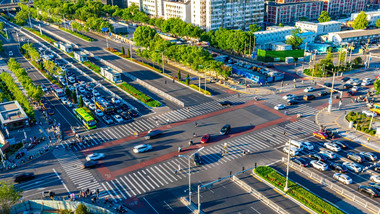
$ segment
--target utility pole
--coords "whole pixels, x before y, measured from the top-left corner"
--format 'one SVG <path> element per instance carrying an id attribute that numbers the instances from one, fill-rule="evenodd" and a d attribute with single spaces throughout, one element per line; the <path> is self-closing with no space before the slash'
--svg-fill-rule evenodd
<path id="1" fill-rule="evenodd" d="M 290 153 L 291 147 L 290 138 L 288 142 L 289 143 L 288 152 L 287 168 L 286 179 L 286 183 L 284 189 L 285 193 L 286 192 L 289 190 L 288 185 L 289 170 L 290 160 Z"/>
<path id="2" fill-rule="evenodd" d="M 133 59 L 132 54 L 132 43 L 130 41 L 130 58 Z"/>
<path id="3" fill-rule="evenodd" d="M 205 77 L 205 95 L 206 93 L 206 87 L 207 83 L 206 80 L 207 82 L 207 77 L 206 72 L 204 73 Z"/>
<path id="4" fill-rule="evenodd" d="M 164 56 L 162 51 L 162 65 L 163 75 L 164 73 Z"/>

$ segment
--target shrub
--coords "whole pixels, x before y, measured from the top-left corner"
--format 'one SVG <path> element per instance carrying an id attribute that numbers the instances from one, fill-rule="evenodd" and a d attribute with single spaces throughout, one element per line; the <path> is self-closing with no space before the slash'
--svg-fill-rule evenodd
<path id="1" fill-rule="evenodd" d="M 118 85 L 121 89 L 122 89 L 136 98 L 146 104 L 151 107 L 157 107 L 161 106 L 161 103 L 155 100 L 154 100 L 150 97 L 143 93 L 137 89 L 135 88 L 131 85 L 125 82 L 122 83 Z"/>
<path id="2" fill-rule="evenodd" d="M 369 133 L 371 131 L 367 128 L 366 127 L 364 131 L 366 132 L 364 133 Z"/>
<path id="3" fill-rule="evenodd" d="M 67 29 L 60 27 L 59 29 L 69 33 L 80 38 L 90 42 L 93 41 L 95 40 L 87 36 L 77 32 Z"/>
<path id="4" fill-rule="evenodd" d="M 354 113 L 356 112 L 353 111 L 349 112 L 349 114 L 350 116 L 354 116 L 356 114 Z"/>
<path id="5" fill-rule="evenodd" d="M 101 70 L 100 67 L 89 61 L 86 61 L 82 63 L 84 64 L 92 70 L 96 72 L 96 73 L 100 73 Z"/>
<path id="6" fill-rule="evenodd" d="M 376 130 L 372 130 L 368 133 L 371 135 L 375 135 L 376 134 Z"/>

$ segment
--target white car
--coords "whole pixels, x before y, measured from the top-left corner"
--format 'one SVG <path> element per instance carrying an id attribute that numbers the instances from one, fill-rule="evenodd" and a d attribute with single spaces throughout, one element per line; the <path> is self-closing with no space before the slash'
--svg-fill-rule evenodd
<path id="1" fill-rule="evenodd" d="M 72 85 L 73 84 L 76 82 L 75 78 L 70 76 L 71 77 L 66 78 L 68 79 L 68 83 L 69 81 Z"/>
<path id="2" fill-rule="evenodd" d="M 362 110 L 362 114 L 364 114 L 368 117 L 375 117 L 378 115 L 376 113 L 368 110 L 364 110 L 363 112 Z"/>
<path id="3" fill-rule="evenodd" d="M 380 183 L 380 175 L 372 175 L 370 178 L 371 181 L 378 183 Z"/>
<path id="4" fill-rule="evenodd" d="M 296 96 L 292 94 L 288 94 L 282 97 L 283 100 L 294 99 L 295 97 Z"/>
<path id="5" fill-rule="evenodd" d="M 367 86 L 372 84 L 372 82 L 368 81 L 364 81 L 360 84 L 363 86 Z"/>
<path id="6" fill-rule="evenodd" d="M 311 92 L 315 90 L 315 88 L 313 87 L 308 87 L 304 89 L 304 92 Z"/>
<path id="7" fill-rule="evenodd" d="M 63 104 L 67 104 L 67 103 L 69 100 L 65 97 L 61 99 L 61 100 Z"/>
<path id="8" fill-rule="evenodd" d="M 113 117 L 116 121 L 120 123 L 123 122 L 123 118 L 119 115 L 114 115 Z"/>
<path id="9" fill-rule="evenodd" d="M 293 156 L 297 156 L 299 154 L 299 150 L 295 147 L 292 147 L 291 145 L 290 150 L 290 155 Z M 283 148 L 283 153 L 284 151 L 287 155 L 289 151 L 289 148 L 290 147 L 286 146 Z"/>
<path id="10" fill-rule="evenodd" d="M 152 146 L 149 144 L 141 144 L 139 145 L 134 147 L 133 152 L 136 153 L 142 153 L 147 151 L 152 150 Z"/>
<path id="11" fill-rule="evenodd" d="M 94 153 L 89 155 L 86 157 L 87 162 L 88 161 L 95 160 L 97 160 L 101 159 L 105 157 L 104 153 Z"/>
<path id="12" fill-rule="evenodd" d="M 114 97 L 110 99 L 112 100 L 111 101 L 115 104 L 116 104 L 116 105 L 121 103 L 120 100 Z"/>
<path id="13" fill-rule="evenodd" d="M 360 86 L 353 86 L 351 90 L 355 92 L 356 92 L 362 89 Z"/>
<path id="14" fill-rule="evenodd" d="M 319 153 L 323 155 L 329 159 L 335 159 L 336 158 L 336 154 L 334 152 L 327 150 L 323 150 L 319 152 Z"/>
<path id="15" fill-rule="evenodd" d="M 97 116 L 101 117 L 105 115 L 104 114 L 100 109 L 96 109 L 96 111 L 95 111 Z"/>
<path id="16" fill-rule="evenodd" d="M 339 152 L 341 150 L 341 146 L 340 148 L 337 144 L 331 142 L 327 142 L 325 143 L 324 144 L 324 145 L 326 148 L 335 152 Z"/>
<path id="17" fill-rule="evenodd" d="M 364 77 L 363 82 L 367 82 L 371 83 L 374 82 L 374 79 L 369 78 L 365 78 Z"/>
<path id="18" fill-rule="evenodd" d="M 288 108 L 283 104 L 279 104 L 275 106 L 274 107 L 275 110 L 280 110 Z"/>
<path id="19" fill-rule="evenodd" d="M 74 106 L 73 105 L 71 101 L 69 99 L 66 104 L 70 107 Z"/>
<path id="20" fill-rule="evenodd" d="M 69 85 L 68 87 L 70 91 L 74 91 L 75 93 L 75 87 L 73 85 Z"/>
<path id="21" fill-rule="evenodd" d="M 339 181 L 347 185 L 352 183 L 352 180 L 348 175 L 339 173 L 335 173 L 333 176 L 334 179 Z"/>
<path id="22" fill-rule="evenodd" d="M 84 97 L 85 98 L 82 98 L 84 104 L 87 106 L 90 104 L 90 100 L 88 100 L 88 99 Z"/>
<path id="23" fill-rule="evenodd" d="M 13 56 L 13 52 L 11 51 L 9 51 L 9 55 L 10 57 Z"/>
<path id="24" fill-rule="evenodd" d="M 313 167 L 321 171 L 326 171 L 328 169 L 328 165 L 327 164 L 320 161 L 312 160 L 310 163 Z"/>
<path id="25" fill-rule="evenodd" d="M 100 96 L 100 94 L 96 89 L 94 90 L 93 91 L 93 95 L 96 97 Z"/>
<path id="26" fill-rule="evenodd" d="M 85 93 L 86 91 L 83 87 L 79 87 L 78 90 L 80 93 Z"/>
<path id="27" fill-rule="evenodd" d="M 343 165 L 344 166 L 350 170 L 351 171 L 358 173 L 362 171 L 362 167 L 359 165 L 355 163 L 351 162 L 344 162 Z"/>
<path id="28" fill-rule="evenodd" d="M 90 105 L 89 103 L 89 109 L 91 110 L 95 110 L 96 107 L 95 104 L 91 103 Z"/>
<path id="29" fill-rule="evenodd" d="M 362 81 L 363 80 L 357 80 L 353 82 L 352 85 L 356 86 L 361 85 Z"/>

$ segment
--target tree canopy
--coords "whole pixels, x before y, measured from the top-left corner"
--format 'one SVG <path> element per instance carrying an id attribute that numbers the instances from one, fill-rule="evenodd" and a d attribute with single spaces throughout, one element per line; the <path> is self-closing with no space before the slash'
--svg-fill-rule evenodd
<path id="1" fill-rule="evenodd" d="M 380 19 L 377 19 L 376 24 L 375 24 L 377 28 L 380 28 Z"/>
<path id="2" fill-rule="evenodd" d="M 369 23 L 367 19 L 367 14 L 363 11 L 361 11 L 358 16 L 354 19 L 354 22 L 352 26 L 355 29 L 366 29 Z"/>
<path id="3" fill-rule="evenodd" d="M 256 25 L 257 24 L 251 24 L 253 25 L 249 25 L 249 30 L 252 32 L 256 32 L 261 30 L 261 27 Z"/>
<path id="4" fill-rule="evenodd" d="M 330 17 L 328 12 L 326 11 L 322 11 L 319 18 L 318 19 L 319 22 L 321 23 L 331 21 L 331 17 Z"/>
<path id="5" fill-rule="evenodd" d="M 16 189 L 15 189 L 14 185 L 8 182 L 0 182 L 0 213 L 9 213 L 10 209 L 10 207 L 16 203 L 22 196 L 20 191 Z"/>
<path id="6" fill-rule="evenodd" d="M 303 43 L 303 39 L 299 36 L 300 32 L 300 29 L 297 28 L 291 31 L 292 35 L 286 40 L 286 44 L 292 45 L 293 50 L 294 49 L 296 49 Z"/>

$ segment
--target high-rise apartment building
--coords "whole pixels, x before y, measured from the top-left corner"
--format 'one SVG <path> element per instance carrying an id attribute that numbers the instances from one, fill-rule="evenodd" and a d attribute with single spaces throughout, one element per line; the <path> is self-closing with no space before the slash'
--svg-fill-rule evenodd
<path id="1" fill-rule="evenodd" d="M 264 0 L 191 0 L 191 23 L 207 31 L 211 30 L 215 30 L 221 27 L 223 28 L 240 29 L 248 29 L 249 25 L 254 24 L 260 25 L 263 23 L 264 11 Z"/>
<path id="2" fill-rule="evenodd" d="M 180 0 L 182 1 L 165 1 L 163 2 L 164 6 L 164 17 L 165 19 L 174 18 L 179 18 L 188 23 L 192 22 L 191 21 L 191 1 L 184 1 Z"/>
<path id="3" fill-rule="evenodd" d="M 352 13 L 363 11 L 366 7 L 366 4 L 367 0 L 324 0 L 323 10 L 328 12 L 331 17 L 349 16 Z"/>
<path id="4" fill-rule="evenodd" d="M 101 0 L 102 3 L 107 5 L 111 5 L 118 6 L 120 8 L 125 8 L 129 5 L 127 5 L 127 0 Z"/>

